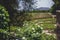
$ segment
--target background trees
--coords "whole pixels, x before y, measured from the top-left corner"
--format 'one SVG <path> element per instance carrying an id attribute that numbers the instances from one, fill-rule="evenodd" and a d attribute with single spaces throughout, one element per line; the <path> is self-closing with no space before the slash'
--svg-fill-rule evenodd
<path id="1" fill-rule="evenodd" d="M 22 26 L 23 24 L 24 19 L 25 21 L 25 15 L 26 13 L 25 12 L 30 10 L 31 8 L 32 10 L 32 4 L 33 4 L 35 3 L 31 0 L 21 0 L 17 1 L 19 0 L 1 0 L 0 3 L 2 5 L 5 7 L 9 14 L 10 20 L 10 25 L 16 25 L 14 26 L 18 25 L 16 26 Z M 19 1 L 21 1 L 23 1 L 23 6 L 22 7 L 24 8 L 22 11 L 20 10 L 15 9 L 19 7 Z"/>

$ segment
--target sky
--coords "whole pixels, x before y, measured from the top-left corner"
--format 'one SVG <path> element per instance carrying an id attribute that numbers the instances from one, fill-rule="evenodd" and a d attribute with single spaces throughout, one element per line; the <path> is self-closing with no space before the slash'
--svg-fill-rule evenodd
<path id="1" fill-rule="evenodd" d="M 34 8 L 40 8 L 40 7 L 48 7 L 48 8 L 51 8 L 54 3 L 52 0 L 34 0 L 37 1 L 33 6 Z M 22 10 L 23 9 L 23 2 L 21 1 L 19 2 L 19 7 L 18 10 Z M 34 5 L 36 5 L 34 6 Z M 36 7 L 35 7 L 36 6 Z"/>
<path id="2" fill-rule="evenodd" d="M 38 2 L 34 4 L 38 7 L 35 8 L 46 7 L 51 8 L 51 6 L 55 3 L 51 0 L 35 0 Z"/>

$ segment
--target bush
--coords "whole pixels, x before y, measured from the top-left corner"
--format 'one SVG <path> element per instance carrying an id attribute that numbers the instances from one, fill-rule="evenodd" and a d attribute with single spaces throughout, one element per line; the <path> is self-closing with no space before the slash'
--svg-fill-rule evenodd
<path id="1" fill-rule="evenodd" d="M 28 21 L 30 22 L 25 21 L 23 27 L 11 26 L 10 27 L 10 32 L 9 32 L 6 30 L 4 30 L 0 29 L 0 32 L 5 33 L 7 38 L 13 38 L 11 40 L 14 38 L 16 38 L 20 40 L 56 40 L 55 36 L 56 37 L 55 35 L 48 35 L 44 33 L 41 32 L 43 32 L 43 28 L 37 24 L 32 23 L 34 22 Z M 9 36 L 8 37 L 8 35 L 9 35 Z"/>
<path id="2" fill-rule="evenodd" d="M 0 5 L 0 28 L 4 28 L 8 27 L 9 18 L 9 14 L 8 13 L 4 7 Z"/>
<path id="3" fill-rule="evenodd" d="M 41 27 L 30 22 L 25 21 L 23 27 L 21 27 L 11 26 L 10 29 L 11 32 L 9 34 L 10 36 L 14 37 L 18 38 L 17 37 L 21 39 L 19 40 L 41 40 L 41 36 L 42 32 L 43 29 Z"/>

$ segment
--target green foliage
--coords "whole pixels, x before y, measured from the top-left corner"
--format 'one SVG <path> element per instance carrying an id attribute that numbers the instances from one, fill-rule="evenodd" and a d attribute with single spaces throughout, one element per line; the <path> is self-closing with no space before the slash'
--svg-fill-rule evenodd
<path id="1" fill-rule="evenodd" d="M 0 28 L 4 28 L 8 27 L 9 18 L 9 14 L 8 13 L 4 7 L 0 5 Z"/>
<path id="2" fill-rule="evenodd" d="M 43 27 L 36 23 L 35 24 L 33 20 L 33 22 L 31 21 L 25 21 L 23 27 L 11 26 L 10 27 L 10 32 L 8 32 L 8 27 L 6 30 L 2 30 L 1 28 L 0 32 L 7 34 L 8 38 L 11 36 L 11 38 L 14 37 L 19 39 L 20 37 L 20 40 L 56 40 L 55 36 L 56 37 L 57 36 L 53 35 L 48 34 L 50 35 L 43 33 Z M 47 23 L 47 25 L 48 25 L 48 24 Z M 9 36 L 8 37 L 8 35 L 9 35 Z"/>
<path id="3" fill-rule="evenodd" d="M 55 3 L 55 5 L 58 5 L 60 2 L 60 0 L 53 0 Z"/>
<path id="4" fill-rule="evenodd" d="M 40 40 L 40 36 L 42 32 L 43 29 L 41 29 L 43 28 L 30 22 L 25 21 L 23 27 L 22 28 L 18 27 L 14 26 L 16 27 L 12 26 L 11 25 L 10 32 L 11 30 L 10 35 L 14 36 L 13 35 L 13 34 L 17 35 L 15 36 L 21 38 L 21 40 Z"/>
<path id="5" fill-rule="evenodd" d="M 56 35 L 49 35 L 51 34 L 48 35 L 44 33 L 40 35 L 42 36 L 41 40 L 56 40 Z"/>
<path id="6" fill-rule="evenodd" d="M 8 27 L 6 30 L 2 30 L 1 28 L 0 32 L 3 33 L 7 34 L 8 38 L 11 36 L 12 37 L 17 37 L 21 39 L 22 40 L 40 40 L 41 35 L 42 33 L 42 29 L 43 31 L 42 27 L 41 27 L 30 22 L 25 21 L 23 26 L 25 27 L 20 28 L 22 27 L 10 26 L 10 32 L 8 32 Z M 9 35 L 9 36 L 8 37 L 8 35 Z"/>
<path id="7" fill-rule="evenodd" d="M 39 23 L 34 23 L 34 21 L 25 21 L 23 27 L 22 28 L 14 26 L 11 26 L 10 31 L 11 31 L 10 34 L 11 35 L 13 36 L 16 35 L 14 36 L 22 39 L 20 40 L 56 40 L 55 36 L 56 37 L 55 35 L 50 35 L 49 33 L 49 35 L 41 32 L 43 32 L 43 27 L 38 24 Z M 48 26 L 49 28 L 52 24 L 49 26 Z M 43 25 L 45 26 L 44 23 Z M 50 24 L 45 24 L 48 25 Z M 52 26 L 51 28 L 53 28 Z M 45 20 L 45 19 L 44 18 L 44 20 Z M 13 35 L 13 34 L 14 34 L 15 35 Z"/>

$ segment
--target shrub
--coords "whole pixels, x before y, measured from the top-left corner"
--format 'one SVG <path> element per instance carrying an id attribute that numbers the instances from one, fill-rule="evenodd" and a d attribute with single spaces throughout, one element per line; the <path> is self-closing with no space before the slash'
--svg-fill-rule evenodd
<path id="1" fill-rule="evenodd" d="M 9 18 L 9 14 L 8 13 L 4 7 L 0 5 L 0 28 L 4 28 L 8 27 Z"/>

